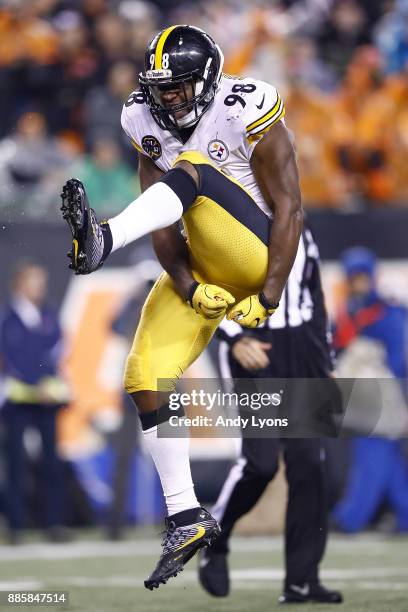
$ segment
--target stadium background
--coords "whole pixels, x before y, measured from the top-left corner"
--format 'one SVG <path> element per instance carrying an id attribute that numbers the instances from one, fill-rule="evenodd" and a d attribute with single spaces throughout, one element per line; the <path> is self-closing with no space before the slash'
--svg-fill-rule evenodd
<path id="1" fill-rule="evenodd" d="M 59 193 L 64 180 L 76 175 L 86 184 L 91 203 L 101 217 L 115 214 L 138 194 L 137 158 L 120 127 L 120 110 L 130 91 L 137 86 L 137 75 L 142 67 L 144 47 L 156 30 L 170 23 L 189 23 L 206 29 L 222 47 L 226 58 L 225 71 L 271 81 L 287 102 L 287 125 L 295 132 L 304 204 L 321 251 L 325 292 L 330 312 L 334 315 L 344 295 L 338 259 L 347 246 L 362 245 L 372 248 L 380 258 L 380 282 L 386 294 L 408 303 L 408 174 L 406 170 L 408 144 L 408 0 L 360 0 L 212 1 L 194 2 L 126 0 L 4 0 L 0 5 L 0 300 L 6 301 L 10 271 L 18 259 L 32 256 L 46 267 L 50 276 L 49 296 L 59 309 L 67 343 L 65 370 L 75 392 L 75 402 L 60 416 L 60 453 L 65 461 L 68 495 L 67 521 L 93 539 L 105 531 L 107 510 L 112 500 L 112 471 L 115 459 L 113 438 L 122 418 L 120 383 L 127 342 L 111 329 L 113 319 L 130 296 L 141 294 L 158 271 L 148 238 L 113 256 L 106 268 L 91 277 L 73 277 L 67 269 L 68 233 L 59 216 Z M 159 487 L 143 450 L 137 447 L 133 454 L 126 516 L 129 526 L 157 523 L 162 515 Z M 235 451 L 232 440 L 192 440 L 193 469 L 202 498 L 210 502 L 217 493 Z M 353 540 L 356 568 L 370 559 L 363 596 L 372 597 L 373 581 L 387 557 L 400 569 L 405 561 L 401 541 L 384 539 L 378 530 L 387 525 L 387 505 L 372 526 L 374 540 Z M 241 533 L 261 534 L 281 531 L 285 492 L 282 474 L 262 505 L 241 526 Z M 5 561 L 9 561 L 3 585 L 34 574 L 22 560 L 43 559 L 42 579 L 52 574 L 49 550 L 31 543 L 31 552 L 14 553 L 4 545 Z M 332 503 L 342 494 L 349 459 L 348 440 L 328 444 Z M 28 526 L 35 529 L 40 525 L 41 505 L 35 486 L 39 451 L 34 432 L 28 432 L 27 443 L 31 473 Z M 196 378 L 217 376 L 215 342 L 188 374 Z M 245 568 L 244 555 L 258 556 L 270 564 L 263 541 L 252 540 L 253 544 L 239 541 L 240 567 Z M 346 556 L 347 538 L 334 544 L 337 565 L 348 567 Z M 393 572 L 387 579 L 395 595 L 404 590 L 398 581 L 404 573 Z M 0 516 L 4 510 L 2 455 L 0 459 Z M 123 565 L 133 549 L 117 549 Z M 89 543 L 90 556 L 104 556 L 105 549 L 94 552 Z M 145 541 L 138 544 L 141 559 Z M 246 581 L 237 569 L 237 581 Z"/>

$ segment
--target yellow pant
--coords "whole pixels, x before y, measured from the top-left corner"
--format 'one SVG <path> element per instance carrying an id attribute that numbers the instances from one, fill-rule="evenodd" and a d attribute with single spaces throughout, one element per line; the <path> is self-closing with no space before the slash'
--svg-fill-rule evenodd
<path id="1" fill-rule="evenodd" d="M 207 320 L 195 312 L 191 307 L 177 292 L 169 275 L 165 271 L 155 283 L 144 305 L 132 347 L 126 363 L 124 385 L 128 393 L 144 390 L 158 390 L 158 382 L 161 391 L 172 390 L 183 373 L 197 358 L 206 347 L 219 324 L 223 316 L 217 319 Z M 171 312 L 171 320 L 168 319 Z"/>
<path id="2" fill-rule="evenodd" d="M 257 293 L 263 286 L 268 264 L 269 219 L 259 208 L 252 198 L 236 181 L 220 172 L 201 153 L 187 152 L 178 157 L 195 165 L 200 175 L 200 193 L 191 207 L 182 217 L 188 240 L 191 265 L 197 281 L 215 284 L 230 291 L 238 301 L 249 295 Z M 125 370 L 125 389 L 131 393 L 143 390 L 158 390 L 158 379 L 161 379 L 160 390 L 171 390 L 183 373 L 195 360 L 208 344 L 222 318 L 207 321 L 193 310 L 177 292 L 169 276 L 164 272 L 155 284 L 146 301 Z"/>

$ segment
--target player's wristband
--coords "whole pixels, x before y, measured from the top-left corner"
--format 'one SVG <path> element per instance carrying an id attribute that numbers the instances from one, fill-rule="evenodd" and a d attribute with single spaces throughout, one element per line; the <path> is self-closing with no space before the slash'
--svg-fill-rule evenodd
<path id="1" fill-rule="evenodd" d="M 279 302 L 274 304 L 272 304 L 268 301 L 263 292 L 262 290 L 260 293 L 259 291 L 258 298 L 260 303 L 267 311 L 272 310 L 276 310 L 279 306 Z"/>
<path id="2" fill-rule="evenodd" d="M 193 297 L 196 290 L 200 283 L 194 280 L 190 287 L 187 296 L 187 300 L 191 306 L 192 308 L 193 306 Z"/>

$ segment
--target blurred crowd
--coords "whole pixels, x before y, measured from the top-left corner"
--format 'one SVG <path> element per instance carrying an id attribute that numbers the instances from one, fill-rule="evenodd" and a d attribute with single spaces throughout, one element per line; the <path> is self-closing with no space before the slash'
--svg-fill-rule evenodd
<path id="1" fill-rule="evenodd" d="M 114 214 L 138 194 L 137 157 L 120 128 L 120 113 L 123 102 L 137 85 L 137 73 L 142 69 L 144 48 L 157 30 L 171 23 L 189 23 L 207 30 L 221 46 L 226 56 L 225 71 L 267 80 L 280 90 L 286 101 L 288 126 L 295 132 L 305 205 L 355 210 L 373 206 L 406 205 L 408 201 L 408 177 L 404 162 L 408 149 L 408 0 L 233 0 L 193 2 L 170 0 L 3 0 L 0 7 L 0 208 L 6 220 L 24 217 L 58 219 L 58 195 L 62 182 L 72 174 L 86 182 L 92 204 L 101 215 Z"/>

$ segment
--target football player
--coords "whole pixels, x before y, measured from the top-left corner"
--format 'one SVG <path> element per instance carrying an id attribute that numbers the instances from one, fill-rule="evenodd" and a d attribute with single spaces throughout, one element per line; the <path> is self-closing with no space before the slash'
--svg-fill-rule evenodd
<path id="1" fill-rule="evenodd" d="M 155 569 L 145 582 L 146 588 L 153 589 L 183 569 L 184 564 L 199 550 L 217 537 L 220 529 L 212 516 L 200 506 L 196 498 L 189 465 L 188 438 L 159 437 L 157 427 L 172 416 L 163 392 L 170 392 L 183 372 L 203 352 L 224 315 L 248 327 L 255 327 L 275 312 L 297 252 L 303 217 L 293 142 L 283 120 L 285 112 L 281 97 L 272 85 L 249 78 L 232 77 L 222 73 L 223 57 L 221 50 L 205 32 L 192 26 L 174 25 L 158 33 L 147 47 L 144 72 L 139 75 L 140 89 L 132 93 L 123 108 L 122 126 L 138 151 L 142 195 L 116 217 L 100 224 L 88 203 L 83 185 L 76 179 L 69 180 L 62 191 L 62 210 L 72 232 L 71 266 L 77 274 L 91 273 L 101 266 L 110 253 L 151 231 L 157 256 L 165 271 L 158 279 L 145 304 L 126 367 L 124 385 L 138 408 L 145 440 L 160 476 L 167 507 L 167 532 L 163 542 L 163 552 Z M 183 222 L 187 240 L 180 234 L 178 220 Z"/>

